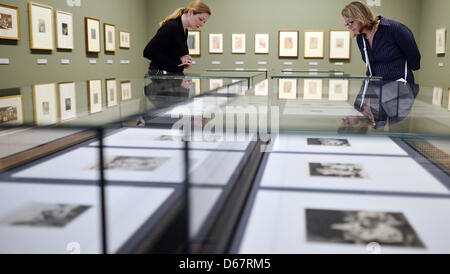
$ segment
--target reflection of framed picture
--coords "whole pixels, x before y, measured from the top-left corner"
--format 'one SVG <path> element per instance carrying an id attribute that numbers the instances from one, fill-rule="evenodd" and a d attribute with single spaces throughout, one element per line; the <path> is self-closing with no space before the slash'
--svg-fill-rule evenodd
<path id="1" fill-rule="evenodd" d="M 209 36 L 209 53 L 223 53 L 223 34 L 221 33 L 210 33 Z"/>
<path id="2" fill-rule="evenodd" d="M 59 49 L 73 49 L 74 45 L 73 24 L 73 18 L 72 13 L 56 10 L 55 13 L 56 35 L 56 42 L 57 40 L 56 47 Z"/>
<path id="3" fill-rule="evenodd" d="M 312 79 L 305 79 L 303 82 L 303 99 L 306 100 L 321 100 L 322 98 L 322 80 Z"/>
<path id="4" fill-rule="evenodd" d="M 297 58 L 298 56 L 298 40 L 299 32 L 296 30 L 288 31 L 290 30 L 281 30 L 283 31 L 279 31 L 279 39 L 278 43 L 279 51 L 279 57 L 290 57 Z"/>
<path id="5" fill-rule="evenodd" d="M 304 34 L 304 58 L 323 58 L 324 56 L 324 31 L 305 31 Z"/>
<path id="6" fill-rule="evenodd" d="M 99 53 L 100 51 L 100 21 L 97 19 L 86 17 L 85 18 L 85 29 L 86 47 L 86 51 L 89 53 Z"/>
<path id="7" fill-rule="evenodd" d="M 297 91 L 298 87 L 297 83 L 297 79 L 278 79 L 278 99 L 281 100 L 296 100 L 297 98 Z"/>
<path id="8" fill-rule="evenodd" d="M 255 85 L 254 92 L 255 90 L 255 96 L 268 96 L 268 79 L 266 79 L 262 81 Z"/>
<path id="9" fill-rule="evenodd" d="M 432 105 L 442 106 L 442 101 L 443 89 L 440 87 L 435 87 L 433 88 L 433 92 Z"/>
<path id="10" fill-rule="evenodd" d="M 56 99 L 56 85 L 53 83 L 49 84 L 42 84 L 33 86 L 33 96 L 34 106 L 35 122 L 37 126 L 54 124 L 57 122 Z"/>
<path id="11" fill-rule="evenodd" d="M 349 97 L 349 80 L 340 80 L 332 79 L 334 80 L 329 80 L 328 97 L 329 101 L 348 101 Z"/>
<path id="12" fill-rule="evenodd" d="M 445 49 L 446 41 L 446 28 L 436 29 L 436 54 L 445 54 L 445 53 L 446 47 Z"/>
<path id="13" fill-rule="evenodd" d="M 108 52 L 115 52 L 116 50 L 116 29 L 115 25 L 105 23 L 104 26 L 104 35 L 105 51 Z"/>
<path id="14" fill-rule="evenodd" d="M 269 52 L 269 34 L 267 33 L 259 33 L 255 34 L 255 53 L 258 54 L 268 54 Z"/>
<path id="15" fill-rule="evenodd" d="M 130 33 L 126 31 L 119 31 L 119 46 L 120 48 L 129 49 L 131 48 L 131 40 Z"/>
<path id="16" fill-rule="evenodd" d="M 17 7 L 1 4 L 0 5 L 0 39 L 20 40 L 20 19 L 19 8 Z"/>
<path id="17" fill-rule="evenodd" d="M 210 79 L 209 84 L 210 82 L 210 90 L 214 90 L 219 88 L 223 86 L 224 84 L 223 79 Z"/>
<path id="18" fill-rule="evenodd" d="M 244 33 L 236 33 L 232 34 L 232 53 L 236 54 L 245 53 L 246 53 L 246 34 Z"/>
<path id="19" fill-rule="evenodd" d="M 101 80 L 88 80 L 87 83 L 88 84 L 89 112 L 90 114 L 97 113 L 102 111 L 102 95 Z"/>
<path id="20" fill-rule="evenodd" d="M 112 107 L 118 105 L 117 83 L 117 80 L 115 79 L 107 79 L 106 82 L 106 93 L 107 107 Z"/>
<path id="21" fill-rule="evenodd" d="M 0 97 L 0 125 L 22 125 L 24 120 L 23 95 L 16 95 L 12 96 Z"/>
<path id="22" fill-rule="evenodd" d="M 337 59 L 348 60 L 350 59 L 351 39 L 351 35 L 350 30 L 330 30 L 330 37 L 329 54 L 329 58 L 332 59 Z"/>
<path id="23" fill-rule="evenodd" d="M 189 29 L 187 42 L 189 51 L 189 55 L 194 56 L 201 56 L 201 32 L 198 30 L 190 30 Z"/>
<path id="24" fill-rule="evenodd" d="M 61 121 L 70 120 L 76 118 L 76 99 L 75 84 L 74 82 L 70 82 L 68 83 L 60 83 L 58 84 L 60 107 L 60 113 Z"/>
<path id="25" fill-rule="evenodd" d="M 30 36 L 30 45 L 31 49 L 49 50 L 53 50 L 53 8 L 50 6 L 40 4 L 32 2 L 29 2 L 28 6 L 29 8 L 29 14 Z"/>
<path id="26" fill-rule="evenodd" d="M 201 92 L 201 79 L 195 78 L 197 79 L 192 79 L 192 85 L 190 89 L 193 92 L 190 92 L 190 94 L 199 95 Z"/>
<path id="27" fill-rule="evenodd" d="M 132 98 L 132 89 L 131 82 L 129 81 L 123 81 L 125 82 L 121 82 L 121 93 L 122 101 L 129 100 Z"/>

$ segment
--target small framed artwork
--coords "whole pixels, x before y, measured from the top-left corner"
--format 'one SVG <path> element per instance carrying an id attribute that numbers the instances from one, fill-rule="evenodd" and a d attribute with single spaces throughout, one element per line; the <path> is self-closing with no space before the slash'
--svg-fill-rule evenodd
<path id="1" fill-rule="evenodd" d="M 32 2 L 28 2 L 29 12 L 30 38 L 30 45 L 31 49 L 48 50 L 53 50 L 53 7 L 45 5 Z"/>
<path id="2" fill-rule="evenodd" d="M 210 79 L 209 83 L 210 85 L 210 90 L 214 90 L 219 88 L 223 86 L 224 84 L 223 79 Z"/>
<path id="3" fill-rule="evenodd" d="M 255 53 L 258 54 L 268 54 L 269 52 L 269 34 L 267 33 L 259 33 L 255 34 Z"/>
<path id="4" fill-rule="evenodd" d="M 116 26 L 114 25 L 105 23 L 104 26 L 104 38 L 105 48 L 105 52 L 115 52 L 116 50 Z"/>
<path id="5" fill-rule="evenodd" d="M 194 56 L 201 56 L 201 31 L 197 30 L 190 30 L 189 29 L 187 42 L 189 51 L 189 55 Z"/>
<path id="6" fill-rule="evenodd" d="M 303 100 L 321 100 L 322 98 L 322 80 L 312 79 L 305 79 L 303 82 Z"/>
<path id="7" fill-rule="evenodd" d="M 448 90 L 448 98 L 447 96 L 448 99 L 447 110 L 450 111 L 450 87 Z"/>
<path id="8" fill-rule="evenodd" d="M 99 53 L 100 51 L 100 21 L 97 19 L 86 17 L 85 18 L 85 29 L 86 47 L 86 51 L 89 53 Z"/>
<path id="9" fill-rule="evenodd" d="M 266 79 L 262 81 L 255 85 L 254 92 L 255 90 L 255 96 L 268 96 L 268 79 Z"/>
<path id="10" fill-rule="evenodd" d="M 440 87 L 435 87 L 434 86 L 433 91 L 432 105 L 441 106 L 442 104 L 443 89 Z"/>
<path id="11" fill-rule="evenodd" d="M 74 45 L 73 22 L 73 17 L 72 13 L 65 12 L 63 11 L 55 10 L 56 37 L 56 42 L 57 40 L 56 47 L 59 49 L 73 49 Z"/>
<path id="12" fill-rule="evenodd" d="M 328 95 L 329 102 L 330 101 L 348 101 L 349 97 L 349 80 L 343 80 L 331 79 L 333 80 L 329 80 Z"/>
<path id="13" fill-rule="evenodd" d="M 441 28 L 436 30 L 436 54 L 445 54 L 446 46 L 446 28 Z"/>
<path id="14" fill-rule="evenodd" d="M 19 8 L 14 6 L 4 5 L 6 4 L 0 4 L 0 39 L 16 40 L 20 40 L 20 19 Z"/>
<path id="15" fill-rule="evenodd" d="M 223 34 L 221 33 L 210 33 L 209 36 L 209 53 L 223 53 Z"/>
<path id="16" fill-rule="evenodd" d="M 324 56 L 324 31 L 305 31 L 304 34 L 304 58 L 323 58 Z"/>
<path id="17" fill-rule="evenodd" d="M 51 125 L 57 123 L 56 97 L 56 85 L 53 83 L 49 84 L 41 84 L 33 86 L 33 95 L 34 107 L 35 121 L 36 125 L 40 126 L 47 125 Z"/>
<path id="18" fill-rule="evenodd" d="M 298 87 L 297 83 L 297 79 L 278 79 L 278 99 L 281 100 L 296 100 L 297 98 L 297 91 Z"/>
<path id="19" fill-rule="evenodd" d="M 23 99 L 23 95 L 16 95 L 12 96 L 0 97 L 0 125 L 22 125 L 24 121 L 24 112 Z"/>
<path id="20" fill-rule="evenodd" d="M 115 79 L 107 79 L 106 82 L 106 93 L 107 107 L 111 107 L 119 105 L 118 104 L 117 83 L 117 80 Z"/>
<path id="21" fill-rule="evenodd" d="M 73 82 L 70 82 L 66 83 L 60 83 L 58 84 L 60 107 L 60 117 L 61 121 L 65 121 L 75 119 L 76 117 L 76 100 L 75 83 Z"/>
<path id="22" fill-rule="evenodd" d="M 129 32 L 125 31 L 119 31 L 119 47 L 123 49 L 130 49 L 131 47 L 131 36 Z"/>
<path id="23" fill-rule="evenodd" d="M 241 54 L 246 53 L 246 34 L 244 33 L 233 33 L 232 36 L 232 53 L 235 54 Z"/>
<path id="24" fill-rule="evenodd" d="M 132 98 L 132 89 L 131 82 L 129 81 L 123 81 L 125 82 L 121 82 L 121 99 L 122 101 L 129 100 Z"/>
<path id="25" fill-rule="evenodd" d="M 346 60 L 350 60 L 351 56 L 351 35 L 350 30 L 332 30 L 334 29 L 330 30 L 330 34 L 329 57 L 331 59 Z"/>
<path id="26" fill-rule="evenodd" d="M 290 30 L 280 30 L 279 33 L 279 39 L 278 43 L 279 51 L 279 57 L 282 58 L 297 58 L 298 56 L 298 42 L 299 32 L 296 30 L 288 31 Z"/>
<path id="27" fill-rule="evenodd" d="M 195 78 L 197 79 L 192 79 L 192 84 L 190 88 L 190 94 L 199 95 L 201 92 L 201 79 Z"/>
<path id="28" fill-rule="evenodd" d="M 101 80 L 89 80 L 87 81 L 88 89 L 88 98 L 89 112 L 90 114 L 97 113 L 102 111 L 102 95 Z"/>

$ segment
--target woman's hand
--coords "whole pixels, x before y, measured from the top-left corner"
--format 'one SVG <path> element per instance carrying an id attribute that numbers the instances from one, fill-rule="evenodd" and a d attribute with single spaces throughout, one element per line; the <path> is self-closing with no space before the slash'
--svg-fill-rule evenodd
<path id="1" fill-rule="evenodd" d="M 192 66 L 192 57 L 190 55 L 187 55 L 180 57 L 182 63 L 177 66 L 183 66 L 188 69 L 189 68 Z"/>

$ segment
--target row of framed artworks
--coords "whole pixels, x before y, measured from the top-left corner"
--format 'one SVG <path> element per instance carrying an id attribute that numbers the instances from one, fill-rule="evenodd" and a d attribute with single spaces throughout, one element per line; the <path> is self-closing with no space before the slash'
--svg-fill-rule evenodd
<path id="1" fill-rule="evenodd" d="M 351 34 L 349 30 L 334 29 L 330 29 L 329 34 L 329 59 L 348 60 L 351 58 Z M 297 58 L 299 54 L 299 30 L 280 30 L 278 33 L 278 56 L 281 58 Z M 303 54 L 304 58 L 324 58 L 324 41 L 325 31 L 304 31 L 304 50 Z M 197 30 L 188 32 L 188 45 L 190 56 L 201 56 L 201 32 Z M 254 39 L 255 43 L 254 50 L 255 54 L 269 54 L 269 33 L 256 33 Z M 245 54 L 247 50 L 246 47 L 246 33 L 233 33 L 231 38 L 232 42 L 232 54 Z M 219 54 L 223 53 L 223 33 L 209 33 L 209 53 L 214 54 Z"/>
<path id="2" fill-rule="evenodd" d="M 443 98 L 443 88 L 439 87 L 435 87 L 433 88 L 432 105 L 438 106 L 442 106 Z M 447 110 L 450 111 L 450 87 L 448 90 L 448 95 L 447 100 L 448 98 Z"/>
<path id="3" fill-rule="evenodd" d="M 54 50 L 54 34 L 53 30 L 55 27 L 56 37 L 56 48 L 61 49 L 72 50 L 74 46 L 73 14 L 68 12 L 57 10 L 53 13 L 53 7 L 35 2 L 29 2 L 28 5 L 29 12 L 30 48 L 38 50 Z M 20 21 L 19 8 L 12 6 L 0 4 L 0 39 L 20 40 Z M 100 52 L 100 21 L 97 19 L 85 17 L 85 29 L 86 51 L 90 53 L 96 53 Z M 106 52 L 116 52 L 116 26 L 112 24 L 104 23 L 104 43 Z M 130 33 L 126 31 L 119 31 L 119 48 L 129 49 L 131 46 L 130 37 Z"/>
<path id="4" fill-rule="evenodd" d="M 328 100 L 331 101 L 344 101 L 344 102 L 349 100 L 349 80 L 332 79 L 328 81 Z M 311 79 L 303 79 L 303 90 L 302 94 L 303 100 L 322 100 L 323 88 L 323 80 Z M 278 100 L 297 100 L 298 88 L 298 83 L 297 79 L 278 79 Z"/>

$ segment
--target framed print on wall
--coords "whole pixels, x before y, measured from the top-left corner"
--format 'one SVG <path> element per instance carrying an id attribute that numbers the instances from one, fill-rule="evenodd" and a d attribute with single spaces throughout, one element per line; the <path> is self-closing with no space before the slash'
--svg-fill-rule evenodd
<path id="1" fill-rule="evenodd" d="M 433 91 L 432 105 L 440 106 L 442 105 L 442 101 L 443 89 L 440 87 L 435 87 L 434 86 Z"/>
<path id="2" fill-rule="evenodd" d="M 351 56 L 351 35 L 350 30 L 330 30 L 329 39 L 330 37 L 329 46 L 329 59 L 350 60 Z"/>
<path id="3" fill-rule="evenodd" d="M 17 7 L 1 4 L 0 5 L 0 39 L 16 40 L 20 40 L 20 21 L 19 8 Z"/>
<path id="4" fill-rule="evenodd" d="M 0 97 L 0 125 L 22 125 L 24 121 L 23 95 L 16 95 L 10 96 Z"/>
<path id="5" fill-rule="evenodd" d="M 299 32 L 296 30 L 280 30 L 279 33 L 278 47 L 279 49 L 279 57 L 284 58 L 282 57 L 291 58 L 297 58 L 298 56 L 298 40 Z"/>
<path id="6" fill-rule="evenodd" d="M 349 80 L 340 80 L 332 79 L 334 80 L 329 80 L 328 97 L 329 101 L 348 101 L 349 97 Z"/>
<path id="7" fill-rule="evenodd" d="M 115 79 L 107 79 L 106 82 L 106 93 L 107 107 L 112 107 L 118 105 L 117 85 L 117 80 Z"/>
<path id="8" fill-rule="evenodd" d="M 322 98 L 322 80 L 312 79 L 305 79 L 303 82 L 303 100 L 321 100 Z"/>
<path id="9" fill-rule="evenodd" d="M 104 38 L 105 48 L 105 52 L 115 52 L 116 50 L 116 29 L 115 25 L 105 23 L 104 26 Z"/>
<path id="10" fill-rule="evenodd" d="M 304 58 L 323 58 L 324 56 L 324 31 L 305 31 L 304 34 Z"/>
<path id="11" fill-rule="evenodd" d="M 436 29 L 436 54 L 445 54 L 446 46 L 446 28 Z"/>
<path id="12" fill-rule="evenodd" d="M 129 32 L 125 31 L 119 31 L 119 47 L 123 49 L 130 49 L 131 47 L 131 36 Z"/>
<path id="13" fill-rule="evenodd" d="M 33 96 L 35 121 L 36 125 L 40 126 L 47 125 L 51 125 L 57 123 L 56 97 L 56 85 L 53 83 L 49 84 L 41 84 L 33 86 Z"/>
<path id="14" fill-rule="evenodd" d="M 221 33 L 210 33 L 209 36 L 209 53 L 223 53 L 223 34 Z"/>
<path id="15" fill-rule="evenodd" d="M 209 84 L 210 84 L 209 86 L 210 90 L 214 90 L 219 88 L 223 86 L 224 84 L 223 79 L 210 79 Z"/>
<path id="16" fill-rule="evenodd" d="M 298 87 L 297 83 L 297 79 L 278 79 L 278 99 L 281 100 L 296 100 L 297 98 L 297 91 Z"/>
<path id="17" fill-rule="evenodd" d="M 198 30 L 190 30 L 189 29 L 187 42 L 189 51 L 189 55 L 194 56 L 201 56 L 201 32 Z"/>
<path id="18" fill-rule="evenodd" d="M 233 33 L 232 36 L 232 53 L 235 54 L 241 54 L 246 53 L 246 34 L 244 33 Z"/>
<path id="19" fill-rule="evenodd" d="M 258 54 L 268 54 L 269 52 L 269 34 L 267 33 L 259 33 L 255 34 L 255 53 Z"/>
<path id="20" fill-rule="evenodd" d="M 97 19 L 86 17 L 85 18 L 85 29 L 86 47 L 86 51 L 89 53 L 99 53 L 100 51 L 100 21 Z"/>
<path id="21" fill-rule="evenodd" d="M 122 101 L 129 100 L 132 98 L 132 91 L 131 82 L 129 81 L 123 81 L 125 82 L 121 82 L 121 93 Z"/>
<path id="22" fill-rule="evenodd" d="M 59 49 L 73 49 L 74 45 L 73 22 L 73 17 L 72 13 L 65 12 L 63 11 L 55 10 L 56 37 L 56 42 L 57 40 L 56 47 Z"/>
<path id="23" fill-rule="evenodd" d="M 76 117 L 76 100 L 75 83 L 73 82 L 70 82 L 66 83 L 60 83 L 58 84 L 60 107 L 60 115 L 61 121 L 65 121 L 75 119 Z"/>
<path id="24" fill-rule="evenodd" d="M 89 80 L 87 81 L 88 89 L 88 98 L 89 112 L 90 114 L 97 113 L 102 111 L 102 97 L 101 80 Z"/>
<path id="25" fill-rule="evenodd" d="M 255 92 L 255 96 L 268 96 L 268 79 L 266 79 L 262 81 L 255 85 L 254 92 Z"/>
<path id="26" fill-rule="evenodd" d="M 29 12 L 30 38 L 30 45 L 31 49 L 48 50 L 53 50 L 53 7 L 45 5 L 32 2 L 28 2 Z"/>

